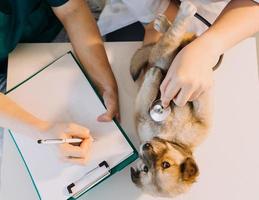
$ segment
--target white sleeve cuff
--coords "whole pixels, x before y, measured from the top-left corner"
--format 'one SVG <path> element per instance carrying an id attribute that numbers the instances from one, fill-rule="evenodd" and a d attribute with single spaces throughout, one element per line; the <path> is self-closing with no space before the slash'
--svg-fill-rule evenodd
<path id="1" fill-rule="evenodd" d="M 170 1 L 171 0 L 123 0 L 123 1 L 131 12 L 140 22 L 144 23 L 148 23 L 154 20 L 158 14 L 163 13 L 165 12 L 169 5 Z"/>

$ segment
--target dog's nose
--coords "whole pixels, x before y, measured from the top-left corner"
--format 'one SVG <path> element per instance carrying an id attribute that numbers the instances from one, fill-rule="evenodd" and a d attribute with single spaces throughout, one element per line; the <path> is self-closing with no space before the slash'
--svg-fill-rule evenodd
<path id="1" fill-rule="evenodd" d="M 153 146 L 149 143 L 145 143 L 142 148 L 144 151 L 150 150 L 152 147 Z"/>
<path id="2" fill-rule="evenodd" d="M 139 181 L 140 175 L 140 171 L 138 170 L 136 170 L 132 167 L 130 168 L 131 172 L 131 178 L 133 182 L 137 184 Z"/>

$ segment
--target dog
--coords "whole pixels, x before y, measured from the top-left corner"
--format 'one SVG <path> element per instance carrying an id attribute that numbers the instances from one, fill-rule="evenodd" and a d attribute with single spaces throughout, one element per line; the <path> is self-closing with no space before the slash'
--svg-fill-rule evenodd
<path id="1" fill-rule="evenodd" d="M 192 152 L 206 137 L 211 126 L 212 110 L 212 96 L 211 91 L 204 93 L 196 100 L 192 102 L 188 102 L 184 107 L 178 107 L 172 102 L 170 103 L 171 111 L 170 115 L 163 122 L 156 122 L 151 118 L 149 113 L 151 104 L 159 97 L 159 87 L 173 59 L 182 48 L 196 38 L 195 34 L 186 32 L 189 21 L 196 11 L 192 4 L 186 3 L 182 3 L 175 20 L 172 25 L 164 16 L 159 16 L 155 24 L 156 28 L 164 34 L 156 44 L 147 45 L 136 51 L 131 61 L 130 71 L 133 80 L 139 82 L 139 89 L 135 103 L 135 123 L 140 142 L 140 160 L 136 167 L 131 169 L 131 178 L 135 185 L 141 188 L 146 192 L 154 196 L 173 197 L 188 191 L 199 175 L 199 170 Z"/>

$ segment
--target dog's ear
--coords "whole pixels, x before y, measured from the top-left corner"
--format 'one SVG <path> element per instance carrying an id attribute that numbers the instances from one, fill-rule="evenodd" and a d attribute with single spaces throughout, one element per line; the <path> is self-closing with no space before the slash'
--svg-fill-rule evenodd
<path id="1" fill-rule="evenodd" d="M 130 71 L 132 77 L 135 82 L 138 78 L 142 70 L 146 68 L 148 64 L 149 57 L 151 50 L 154 45 L 155 44 L 150 44 L 142 47 L 136 51 L 131 60 Z"/>
<path id="2" fill-rule="evenodd" d="M 199 170 L 198 167 L 193 158 L 187 157 L 189 158 L 186 158 L 184 162 L 180 164 L 180 169 L 182 180 L 190 183 L 194 182 L 196 178 L 199 174 Z"/>

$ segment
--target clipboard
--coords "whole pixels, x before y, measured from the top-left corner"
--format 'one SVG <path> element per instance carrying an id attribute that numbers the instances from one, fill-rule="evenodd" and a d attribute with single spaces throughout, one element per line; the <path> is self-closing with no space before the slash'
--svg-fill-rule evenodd
<path id="1" fill-rule="evenodd" d="M 123 158 L 119 163 L 114 166 L 110 165 L 109 161 L 105 160 L 105 159 L 100 162 L 97 162 L 89 168 L 75 178 L 73 178 L 73 182 L 71 184 L 67 185 L 66 189 L 71 195 L 67 198 L 63 198 L 71 200 L 78 198 L 97 185 L 115 173 L 121 170 L 132 162 L 138 158 L 138 154 L 135 148 L 118 122 L 114 118 L 113 122 L 125 140 L 128 146 L 132 151 L 129 155 L 123 157 Z M 93 83 L 87 74 L 83 70 L 81 66 L 72 53 L 73 52 L 68 52 L 64 55 L 63 55 L 46 66 L 13 88 L 5 93 L 12 98 L 16 91 L 17 91 L 22 87 L 38 77 L 43 73 L 52 67 L 57 62 L 66 57 L 73 61 L 78 68 L 80 69 L 80 73 L 83 74 L 85 79 L 93 90 L 95 94 L 101 102 L 103 106 L 105 106 L 102 97 L 98 93 Z M 21 144 L 19 144 L 19 139 L 17 143 L 17 135 L 10 130 L 9 131 L 12 139 L 15 144 L 27 171 L 29 174 L 30 178 L 40 200 L 41 199 L 46 199 L 43 196 L 41 191 L 38 186 L 37 181 L 35 181 L 34 173 L 31 170 L 30 166 L 28 165 L 26 157 L 23 152 L 21 148 Z M 78 181 L 82 181 L 86 180 L 88 181 L 85 186 L 81 184 L 81 186 L 75 190 L 75 186 Z M 97 176 L 97 179 L 89 182 L 89 178 L 85 179 L 85 177 L 90 177 Z"/>

